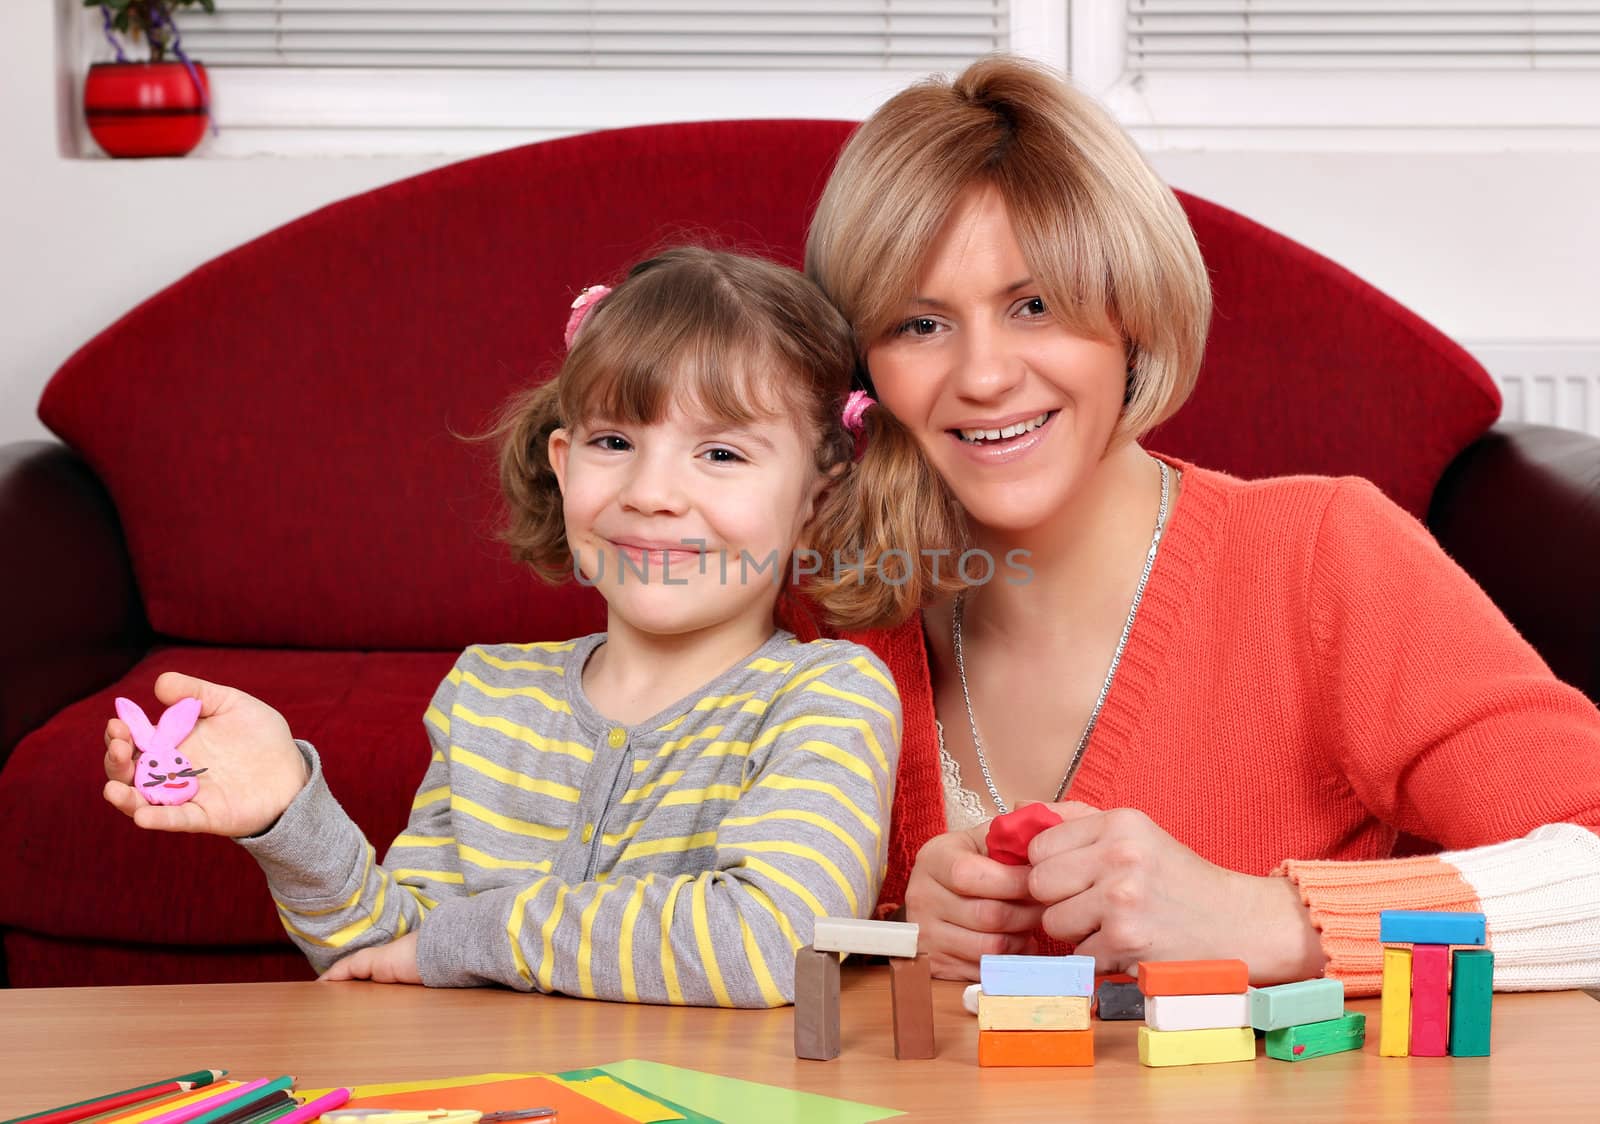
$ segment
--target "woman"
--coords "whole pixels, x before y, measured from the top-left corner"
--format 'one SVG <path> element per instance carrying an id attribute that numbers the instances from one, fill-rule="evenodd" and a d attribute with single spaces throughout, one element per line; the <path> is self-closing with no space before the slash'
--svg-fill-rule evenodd
<path id="1" fill-rule="evenodd" d="M 886 902 L 902 902 L 940 976 L 974 979 L 981 954 L 1027 951 L 1036 926 L 1114 971 L 1144 959 L 1242 957 L 1259 985 L 1331 973 L 1356 994 L 1376 992 L 1382 975 L 1376 916 L 1384 908 L 1477 909 L 1487 913 L 1501 987 L 1560 987 L 1600 983 L 1600 713 L 1560 682 L 1419 524 L 1363 481 L 1301 478 L 1248 483 L 1142 450 L 1138 439 L 1181 406 L 1196 380 L 1211 308 L 1205 270 L 1181 207 L 1106 113 L 1046 70 L 1010 58 L 989 58 L 949 83 L 921 83 L 890 100 L 853 135 L 824 193 L 810 233 L 806 267 L 853 323 L 878 409 L 873 431 L 906 430 L 965 509 L 968 545 L 999 561 L 1026 550 L 1029 581 L 1000 578 L 933 603 L 908 627 L 921 641 L 895 669 L 908 710 Z M 1065 821 L 1035 838 L 1027 867 L 1004 866 L 983 853 L 986 820 L 1027 801 L 1053 802 Z M 1429 858 L 1391 858 L 1398 831 L 1433 839 L 1450 850 Z M 913 705 L 929 675 L 939 737 L 917 740 Z"/>

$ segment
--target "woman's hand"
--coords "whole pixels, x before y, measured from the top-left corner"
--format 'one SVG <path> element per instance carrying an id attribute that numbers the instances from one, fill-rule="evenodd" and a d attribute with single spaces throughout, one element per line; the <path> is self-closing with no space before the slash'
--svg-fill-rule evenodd
<path id="1" fill-rule="evenodd" d="M 1043 907 L 1028 897 L 1029 867 L 1008 866 L 986 856 L 983 842 L 987 826 L 937 835 L 921 848 L 911 873 L 906 894 L 906 920 L 919 924 L 919 951 L 929 954 L 932 973 L 939 978 L 977 980 L 981 955 L 1027 953 Z"/>
<path id="2" fill-rule="evenodd" d="M 1260 986 L 1320 976 L 1325 960 L 1317 932 L 1295 886 L 1286 878 L 1252 876 L 1226 870 L 1205 860 L 1174 839 L 1141 812 L 1127 808 L 1102 811 L 1078 802 L 1050 805 L 1065 821 L 1036 835 L 1029 848 L 1028 893 L 1044 904 L 1043 927 L 1050 936 L 1076 944 L 1078 954 L 1095 956 L 1098 972 L 1126 972 L 1140 960 L 1241 959 L 1249 965 L 1251 983 Z"/>
<path id="3" fill-rule="evenodd" d="M 417 933 L 414 931 L 385 944 L 362 949 L 336 962 L 319 979 L 325 981 L 362 979 L 385 983 L 422 984 L 417 964 Z"/>
<path id="4" fill-rule="evenodd" d="M 155 697 L 166 707 L 187 696 L 201 699 L 200 719 L 182 743 L 183 754 L 195 765 L 207 770 L 198 777 L 198 793 L 186 803 L 169 806 L 150 805 L 134 788 L 134 748 L 128 726 L 119 717 L 108 720 L 105 730 L 105 799 L 144 829 L 207 832 L 233 837 L 257 835 L 275 823 L 306 782 L 309 771 L 284 719 L 272 708 L 243 692 L 169 671 L 156 679 Z"/>

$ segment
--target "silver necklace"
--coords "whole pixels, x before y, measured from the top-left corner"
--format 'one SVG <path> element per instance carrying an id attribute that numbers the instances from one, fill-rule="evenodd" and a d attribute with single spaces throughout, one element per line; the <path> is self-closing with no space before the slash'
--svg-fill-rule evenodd
<path id="1" fill-rule="evenodd" d="M 1110 689 L 1132 629 L 1153 566 L 1168 514 L 1169 496 L 1169 466 L 1158 459 L 1161 476 L 1160 503 L 1154 532 L 1133 599 L 1108 671 L 1090 716 L 1066 771 L 1053 799 L 1059 802 L 1075 775 Z M 975 719 L 965 667 L 962 634 L 964 591 L 956 595 L 952 609 L 952 635 L 954 654 L 973 743 L 981 773 L 993 802 L 1002 815 L 1011 811 L 1001 797 L 993 781 Z"/>

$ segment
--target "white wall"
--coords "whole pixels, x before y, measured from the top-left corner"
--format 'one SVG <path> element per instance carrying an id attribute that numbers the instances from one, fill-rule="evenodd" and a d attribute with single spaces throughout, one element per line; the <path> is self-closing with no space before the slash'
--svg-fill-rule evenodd
<path id="1" fill-rule="evenodd" d="M 1496 355 L 1552 347 L 1570 368 L 1600 365 L 1600 151 L 1493 153 L 1156 151 L 1152 160 L 1173 184 L 1243 212 L 1346 265 L 1478 352 L 1494 370 Z M 58 88 L 52 4 L 18 4 L 7 22 L 13 62 L 0 70 L 0 95 L 10 107 L 0 142 L 0 442 L 46 436 L 34 412 L 45 381 L 70 352 L 139 301 L 218 253 L 323 204 L 446 162 L 446 157 L 303 157 L 122 161 L 67 159 L 52 106 L 71 92 Z"/>

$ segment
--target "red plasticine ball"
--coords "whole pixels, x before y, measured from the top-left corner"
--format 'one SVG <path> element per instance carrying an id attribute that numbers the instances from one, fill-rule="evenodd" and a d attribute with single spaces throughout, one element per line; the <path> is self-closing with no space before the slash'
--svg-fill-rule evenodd
<path id="1" fill-rule="evenodd" d="M 1033 803 L 996 817 L 991 823 L 985 840 L 989 857 L 1009 865 L 1028 865 L 1028 846 L 1033 837 L 1047 828 L 1062 823 L 1061 817 L 1042 803 Z"/>

